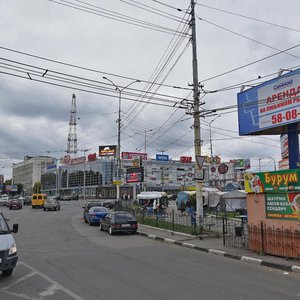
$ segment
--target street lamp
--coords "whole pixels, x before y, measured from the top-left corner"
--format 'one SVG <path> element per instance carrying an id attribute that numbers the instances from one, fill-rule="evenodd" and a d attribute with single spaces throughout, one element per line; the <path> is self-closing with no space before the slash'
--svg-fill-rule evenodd
<path id="1" fill-rule="evenodd" d="M 152 129 L 148 130 L 144 130 L 144 153 L 148 153 L 146 152 L 147 150 L 147 132 L 150 132 L 154 130 L 155 129 Z M 138 134 L 142 135 L 142 133 L 137 132 L 133 134 Z"/>
<path id="2" fill-rule="evenodd" d="M 121 88 L 118 86 L 111 80 L 106 77 L 104 77 L 102 78 L 110 82 L 115 88 L 115 90 L 119 92 L 119 101 L 118 118 L 118 122 L 117 120 L 118 126 L 118 137 L 117 156 L 117 175 L 118 179 L 120 179 L 121 159 L 121 135 L 121 101 L 122 91 L 129 87 L 131 85 L 138 82 L 142 82 L 139 80 L 137 80 L 133 81 L 126 86 L 122 88 Z M 120 188 L 118 184 L 117 187 L 117 199 L 120 199 Z"/>
<path id="3" fill-rule="evenodd" d="M 86 196 L 86 191 L 85 186 L 86 188 L 86 173 L 85 175 L 86 171 L 85 173 L 86 169 L 85 167 L 86 165 L 86 157 L 85 153 L 91 150 L 92 149 L 86 149 L 82 150 L 84 153 L 84 159 L 85 157 L 84 166 L 84 184 L 83 188 L 84 194 L 83 193 L 84 201 Z"/>

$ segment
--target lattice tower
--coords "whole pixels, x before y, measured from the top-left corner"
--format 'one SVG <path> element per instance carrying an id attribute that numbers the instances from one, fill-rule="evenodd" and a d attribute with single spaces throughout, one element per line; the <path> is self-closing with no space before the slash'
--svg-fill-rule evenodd
<path id="1" fill-rule="evenodd" d="M 76 121 L 76 97 L 74 93 L 72 96 L 71 112 L 70 117 L 69 128 L 68 139 L 67 154 L 74 157 L 74 156 L 77 152 L 77 144 Z"/>

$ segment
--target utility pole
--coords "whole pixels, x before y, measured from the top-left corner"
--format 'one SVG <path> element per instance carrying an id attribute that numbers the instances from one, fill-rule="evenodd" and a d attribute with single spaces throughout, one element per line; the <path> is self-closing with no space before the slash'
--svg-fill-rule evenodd
<path id="1" fill-rule="evenodd" d="M 196 43 L 196 33 L 195 10 L 195 1 L 191 0 L 191 20 L 192 38 L 193 70 L 193 82 L 194 114 L 194 140 L 195 160 L 196 164 L 195 165 L 195 173 L 199 173 L 199 168 L 196 157 L 201 155 L 201 150 L 200 127 L 200 110 L 199 112 L 200 104 L 199 96 L 198 75 L 197 50 Z M 197 215 L 200 221 L 203 222 L 203 207 L 202 186 L 202 182 L 196 181 L 196 205 Z"/>

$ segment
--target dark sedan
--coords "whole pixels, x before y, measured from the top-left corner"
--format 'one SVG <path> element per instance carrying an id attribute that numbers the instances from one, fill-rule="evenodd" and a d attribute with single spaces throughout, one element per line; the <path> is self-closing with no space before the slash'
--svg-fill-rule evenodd
<path id="1" fill-rule="evenodd" d="M 88 212 L 85 213 L 85 219 L 90 226 L 94 225 L 98 225 L 100 220 L 104 218 L 107 214 L 108 213 L 108 209 L 104 207 L 94 206 L 95 207 L 91 207 Z"/>
<path id="2" fill-rule="evenodd" d="M 10 208 L 8 209 L 21 209 L 22 207 L 22 201 L 19 199 L 12 199 L 8 202 L 7 206 Z"/>
<path id="3" fill-rule="evenodd" d="M 123 211 L 117 211 L 113 212 L 109 212 L 105 217 L 105 218 L 100 220 L 99 226 L 101 231 L 104 230 L 108 230 L 109 234 L 111 235 L 115 233 L 116 232 L 128 232 L 133 234 L 137 232 L 138 226 L 137 219 L 130 213 Z"/>

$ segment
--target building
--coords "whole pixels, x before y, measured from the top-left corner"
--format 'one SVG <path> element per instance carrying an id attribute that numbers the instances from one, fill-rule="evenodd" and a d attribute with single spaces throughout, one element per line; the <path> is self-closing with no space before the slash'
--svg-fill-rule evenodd
<path id="1" fill-rule="evenodd" d="M 22 184 L 23 186 L 24 195 L 32 195 L 33 187 L 36 182 L 41 182 L 41 177 L 42 173 L 46 171 L 49 165 L 53 164 L 53 158 L 48 156 L 37 156 L 35 157 L 25 156 L 23 161 L 18 163 L 13 164 L 12 171 L 12 183 L 16 185 L 17 184 Z"/>
<path id="2" fill-rule="evenodd" d="M 107 157 L 97 158 L 95 153 L 93 159 L 89 160 L 90 154 L 87 161 L 85 157 L 77 158 L 59 166 L 55 165 L 49 165 L 41 177 L 42 188 L 44 192 L 50 195 L 75 195 L 80 197 L 97 198 L 116 198 L 116 182 L 120 180 L 116 180 L 116 159 Z M 195 168 L 195 163 L 191 159 L 170 160 L 142 159 L 138 162 L 131 159 L 121 159 L 121 167 L 120 178 L 122 183 L 120 187 L 120 197 L 126 195 L 131 198 L 141 191 L 164 191 L 170 193 L 175 193 L 181 190 L 195 190 L 195 184 L 194 178 Z M 225 164 L 213 164 L 205 162 L 203 166 L 205 170 L 205 181 L 203 185 L 217 187 L 220 189 L 224 188 L 227 183 L 236 181 L 238 171 L 233 161 Z M 143 182 L 127 183 L 126 178 L 127 170 L 133 167 L 137 167 L 136 163 L 143 168 Z"/>
<path id="3" fill-rule="evenodd" d="M 116 196 L 115 188 L 113 185 L 113 181 L 115 169 L 115 165 L 114 160 L 108 159 L 89 160 L 85 162 L 85 160 L 78 160 L 72 160 L 67 164 L 49 166 L 47 170 L 42 174 L 41 178 L 42 188 L 44 192 L 50 195 L 60 195 L 62 196 L 67 195 L 86 196 L 90 198 L 97 198 L 101 197 L 106 198 L 115 198 Z M 103 191 L 100 187 L 104 187 Z M 108 187 L 112 188 L 108 191 Z"/>

